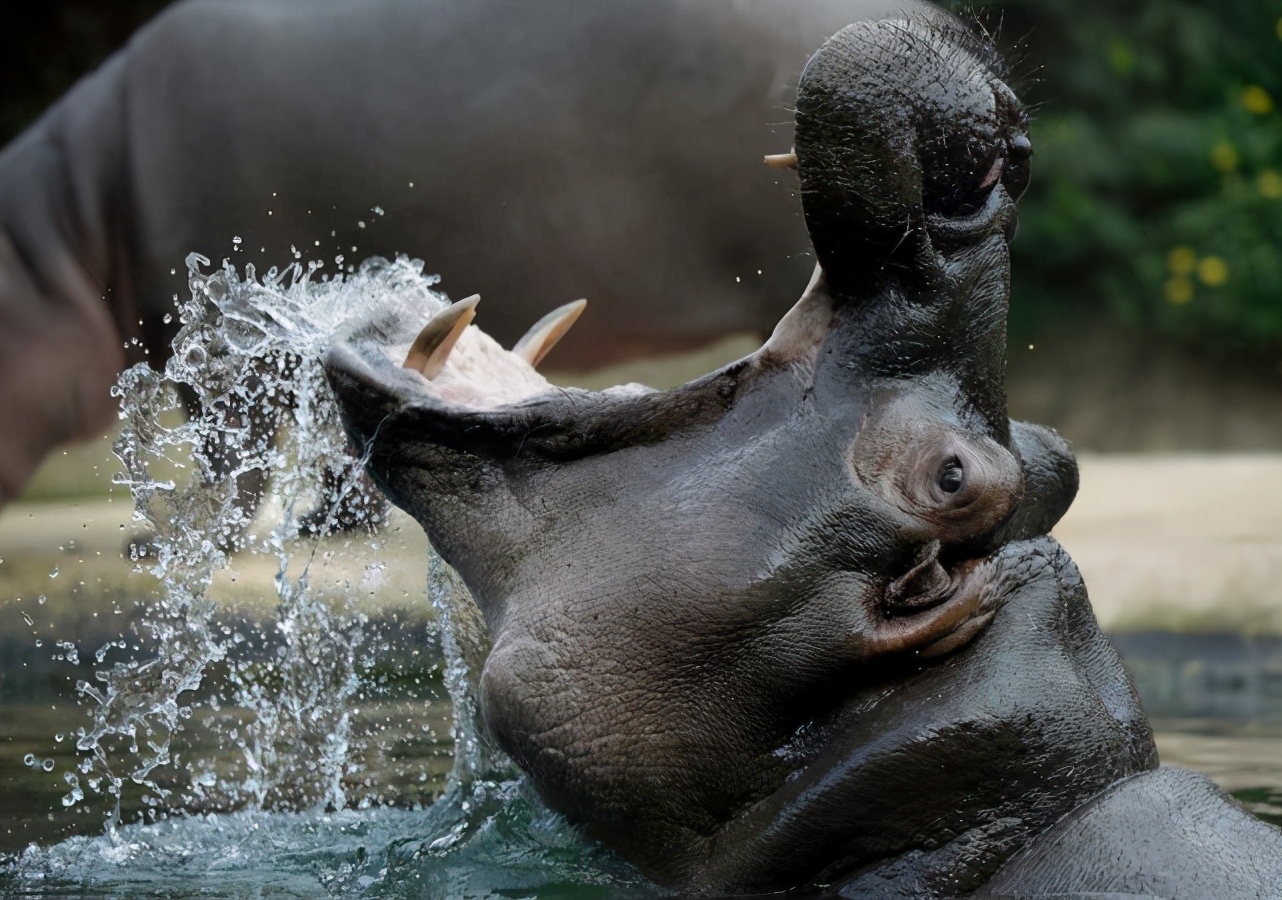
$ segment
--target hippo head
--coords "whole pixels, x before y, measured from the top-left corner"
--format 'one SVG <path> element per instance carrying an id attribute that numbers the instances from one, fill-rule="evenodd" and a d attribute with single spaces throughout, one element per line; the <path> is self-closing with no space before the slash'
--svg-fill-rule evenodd
<path id="1" fill-rule="evenodd" d="M 532 366 L 580 307 L 552 314 L 510 352 L 470 325 L 475 299 L 442 311 L 396 310 L 355 326 L 332 348 L 326 367 L 348 430 L 378 485 L 416 520 L 473 593 L 494 639 L 480 682 L 485 723 L 550 804 L 662 881 L 702 890 L 770 890 L 851 871 L 916 846 L 944 844 L 971 825 L 948 817 L 974 799 L 938 793 L 909 826 L 875 819 L 904 788 L 904 776 L 860 763 L 880 740 L 882 762 L 943 734 L 929 680 L 955 675 L 1002 607 L 1043 579 L 1043 617 L 1062 606 L 1069 563 L 1043 538 L 1076 493 L 1076 466 L 1068 447 L 1050 430 L 1008 421 L 1004 385 L 1010 239 L 1030 153 L 1023 111 L 997 71 L 993 53 L 946 14 L 931 12 L 849 26 L 810 59 L 799 89 L 795 154 L 803 208 L 819 264 L 810 285 L 759 352 L 667 393 L 629 385 L 598 392 L 551 387 Z M 894 730 L 880 699 L 911 681 L 918 715 L 910 731 Z M 945 742 L 916 777 L 926 793 L 954 745 Z M 977 683 L 995 677 L 991 659 L 966 677 Z M 1081 682 L 1080 668 L 1066 667 L 1064 684 Z"/>

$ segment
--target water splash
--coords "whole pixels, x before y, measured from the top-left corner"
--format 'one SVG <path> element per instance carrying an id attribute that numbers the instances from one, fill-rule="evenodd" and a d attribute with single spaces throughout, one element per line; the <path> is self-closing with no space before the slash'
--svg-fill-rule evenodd
<path id="1" fill-rule="evenodd" d="M 98 793 L 113 800 L 105 837 L 71 839 L 51 848 L 30 847 L 0 880 L 8 892 L 39 895 L 57 884 L 90 883 L 101 896 L 125 896 L 142 887 L 175 896 L 201 892 L 183 885 L 200 873 L 218 873 L 220 889 L 241 883 L 254 895 L 273 885 L 287 895 L 372 892 L 385 896 L 486 896 L 493 890 L 578 885 L 594 896 L 644 895 L 650 889 L 634 872 L 581 841 L 574 829 L 541 805 L 479 726 L 475 687 L 490 641 L 478 609 L 456 575 L 436 557 L 427 562 L 428 599 L 435 610 L 445 665 L 443 676 L 453 707 L 454 768 L 438 803 L 416 809 L 382 809 L 378 783 L 358 780 L 352 712 L 384 650 L 350 596 L 336 603 L 319 597 L 311 579 L 320 541 L 303 535 L 380 506 L 347 447 L 320 363 L 335 334 L 350 318 L 394 304 L 431 311 L 448 305 L 416 260 L 370 260 L 341 278 L 318 277 L 316 264 L 241 276 L 228 264 L 207 274 L 208 260 L 194 254 L 188 261 L 191 296 L 178 310 L 182 326 L 163 374 L 141 365 L 124 372 L 117 387 L 125 426 L 115 446 L 139 522 L 151 533 L 136 563 L 161 589 L 139 626 L 136 643 L 154 652 L 118 661 L 76 687 L 91 718 L 74 742 L 82 755 L 76 772 L 66 772 L 66 806 Z M 237 549 L 275 558 L 276 613 L 254 635 L 225 623 L 209 589 Z M 233 763 L 191 756 L 181 740 L 199 714 L 207 714 L 235 754 Z M 124 791 L 141 790 L 151 824 L 121 822 Z M 126 645 L 121 639 L 93 654 L 99 664 Z M 372 563 L 363 579 L 377 583 L 380 567 Z M 265 510 L 252 532 L 254 506 Z M 300 515 L 320 502 L 319 515 Z"/>
<path id="2" fill-rule="evenodd" d="M 81 681 L 77 691 L 90 701 L 92 722 L 76 738 L 87 785 L 117 798 L 107 827 L 118 827 L 125 778 L 145 791 L 144 802 L 159 811 L 171 804 L 173 771 L 172 744 L 197 705 L 213 693 L 250 712 L 248 720 L 227 734 L 241 753 L 241 771 L 219 778 L 219 806 L 265 809 L 341 808 L 348 802 L 343 789 L 351 734 L 349 710 L 357 685 L 357 661 L 364 639 L 359 615 L 321 603 L 309 589 L 310 554 L 296 562 L 299 515 L 324 481 L 333 485 L 331 520 L 353 494 L 367 490 L 348 454 L 319 362 L 335 330 L 349 314 L 388 289 L 414 287 L 440 302 L 408 261 L 371 263 L 349 281 L 314 280 L 315 268 L 292 267 L 257 280 L 250 266 L 243 281 L 229 265 L 206 276 L 201 270 L 209 261 L 196 255 L 188 259 L 191 298 L 179 308 L 182 326 L 163 374 L 141 364 L 123 373 L 116 389 L 125 426 L 114 447 L 125 469 L 116 482 L 129 487 L 137 517 L 151 532 L 139 564 L 164 590 L 140 626 L 157 656 L 120 662 L 96 673 L 101 686 Z M 269 660 L 234 655 L 233 637 L 215 621 L 218 610 L 208 591 L 216 572 L 227 566 L 232 550 L 245 546 L 277 557 L 277 610 L 265 642 L 275 646 Z M 270 471 L 272 507 L 281 511 L 262 542 L 249 539 L 248 528 Z M 210 780 L 196 778 L 187 791 L 208 805 Z M 229 683 L 212 692 L 207 676 L 222 663 Z M 181 481 L 157 469 L 190 466 L 191 476 Z"/>
<path id="3" fill-rule="evenodd" d="M 143 896 L 187 897 L 362 897 L 404 900 L 447 900 L 520 897 L 565 900 L 636 900 L 667 896 L 608 853 L 584 843 L 564 821 L 525 795 L 521 782 L 507 782 L 494 813 L 478 821 L 469 840 L 443 848 L 436 842 L 469 816 L 457 805 L 441 803 L 421 812 L 394 809 L 348 810 L 310 816 L 255 812 L 202 816 L 123 828 L 118 841 L 75 837 L 51 849 L 30 848 L 24 855 L 20 876 L 0 883 L 6 897 L 59 897 L 84 895 L 67 886 L 92 884 L 91 897 L 113 900 Z"/>

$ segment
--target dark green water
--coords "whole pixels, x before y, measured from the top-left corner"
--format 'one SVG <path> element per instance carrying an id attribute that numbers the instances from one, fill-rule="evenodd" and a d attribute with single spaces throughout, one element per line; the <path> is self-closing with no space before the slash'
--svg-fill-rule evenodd
<path id="1" fill-rule="evenodd" d="M 24 652 L 6 654 L 0 715 L 0 853 L 8 857 L 10 872 L 0 883 L 5 897 L 317 897 L 321 896 L 602 898 L 656 896 L 655 889 L 609 855 L 585 842 L 563 820 L 541 807 L 519 782 L 483 784 L 470 796 L 452 795 L 436 806 L 452 762 L 450 706 L 441 686 L 439 661 L 426 653 L 391 661 L 386 669 L 366 672 L 368 684 L 354 712 L 352 764 L 344 786 L 353 808 L 270 813 L 241 811 L 217 804 L 174 804 L 158 817 L 129 789 L 122 798 L 123 821 L 149 823 L 124 827 L 114 841 L 101 837 L 107 805 L 100 796 L 66 808 L 64 774 L 76 764 L 73 731 L 84 721 L 70 685 L 88 669 Z M 1158 732 L 1163 761 L 1205 771 L 1262 819 L 1282 824 L 1282 642 L 1226 635 L 1194 636 L 1142 634 L 1117 636 Z M 195 716 L 175 741 L 179 762 L 169 786 L 183 795 L 182 758 L 202 759 L 235 771 L 239 750 L 226 744 L 227 722 L 240 712 L 227 707 Z M 52 762 L 50 771 L 23 763 L 27 755 Z"/>

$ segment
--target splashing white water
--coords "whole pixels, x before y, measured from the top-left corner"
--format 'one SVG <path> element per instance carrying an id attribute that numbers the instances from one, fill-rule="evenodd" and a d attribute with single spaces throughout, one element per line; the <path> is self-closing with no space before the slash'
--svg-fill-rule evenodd
<path id="1" fill-rule="evenodd" d="M 427 810 L 379 809 L 378 784 L 356 779 L 352 703 L 368 686 L 361 678 L 385 649 L 349 598 L 336 603 L 318 596 L 311 577 L 320 542 L 299 534 L 303 523 L 332 525 L 381 505 L 350 455 L 320 363 L 335 334 L 351 319 L 393 305 L 436 311 L 448 304 L 415 260 L 371 260 L 342 278 L 317 278 L 317 266 L 241 276 L 229 265 L 205 275 L 206 258 L 188 259 L 191 298 L 180 309 L 182 326 L 163 374 L 141 365 L 124 373 L 117 388 L 125 427 L 115 447 L 140 520 L 153 533 L 139 567 L 155 577 L 161 595 L 148 605 L 138 642 L 155 653 L 118 662 L 77 686 L 92 720 L 77 736 L 78 772 L 68 772 L 65 805 L 76 805 L 95 792 L 115 799 L 106 837 L 71 839 L 51 848 L 31 847 L 10 871 L 9 887 L 34 896 L 68 883 L 90 884 L 103 896 L 129 896 L 140 887 L 186 896 L 191 877 L 205 871 L 256 894 L 270 883 L 295 896 L 312 892 L 451 897 L 551 884 L 583 886 L 587 896 L 643 896 L 651 890 L 632 870 L 582 843 L 574 829 L 541 806 L 479 726 L 475 687 L 490 641 L 478 609 L 458 577 L 434 555 L 425 561 L 428 600 L 435 611 L 453 713 L 454 767 L 443 796 Z M 255 635 L 223 622 L 209 587 L 239 548 L 275 557 L 276 614 Z M 214 713 L 223 742 L 237 749 L 235 766 L 193 756 L 180 739 L 199 713 Z M 152 824 L 122 824 L 120 796 L 126 790 L 142 790 Z M 257 533 L 249 531 L 254 504 L 264 495 Z M 99 662 L 126 643 L 114 641 L 94 656 Z M 377 582 L 381 565 L 374 563 L 361 581 Z M 299 515 L 320 501 L 321 515 Z"/>
<path id="2" fill-rule="evenodd" d="M 262 809 L 342 808 L 350 802 L 342 785 L 351 765 L 351 701 L 358 688 L 358 659 L 365 641 L 362 615 L 317 599 L 308 581 L 316 543 L 299 560 L 300 512 L 319 501 L 328 527 L 357 510 L 379 507 L 349 453 L 320 362 L 336 332 L 347 320 L 391 300 L 433 310 L 448 304 L 414 260 L 371 260 L 346 278 L 316 279 L 316 266 L 269 272 L 260 282 L 248 266 L 243 280 L 229 264 L 207 276 L 201 270 L 209 261 L 194 254 L 188 261 L 191 298 L 179 309 L 182 326 L 163 374 L 141 364 L 124 373 L 117 388 L 125 426 L 114 448 L 126 468 L 116 481 L 130 488 L 138 517 L 153 533 L 140 567 L 156 578 L 164 592 L 143 623 L 155 658 L 125 661 L 97 674 L 101 687 L 81 681 L 78 691 L 92 701 L 92 723 L 77 736 L 88 787 L 117 797 L 109 828 L 119 824 L 119 797 L 127 779 L 147 791 L 154 809 L 172 801 L 164 769 L 175 765 L 171 744 L 204 696 L 220 696 L 207 682 L 215 668 L 227 672 L 231 702 L 251 717 L 226 731 L 240 753 L 240 771 L 193 779 L 191 790 L 208 805 Z M 243 546 L 277 557 L 277 606 L 267 660 L 234 652 L 244 636 L 217 625 L 209 586 L 233 549 Z M 433 599 L 447 624 L 473 603 L 444 567 L 433 561 Z M 450 690 L 468 691 L 465 656 L 483 660 L 483 649 L 469 653 L 447 632 Z M 269 490 L 266 510 L 276 514 L 264 541 L 247 536 L 256 501 Z M 185 483 L 154 473 L 157 462 L 189 457 L 193 471 Z M 477 769 L 476 729 L 469 723 L 457 727 L 469 751 L 461 756 L 469 773 Z M 455 708 L 474 714 L 471 696 L 461 696 Z M 186 406 L 192 415 L 172 426 L 166 424 Z M 466 631 L 473 644 L 484 638 L 484 627 Z M 82 789 L 73 775 L 71 798 Z"/>
<path id="3" fill-rule="evenodd" d="M 297 572 L 289 571 L 302 509 L 321 483 L 332 483 L 331 520 L 351 495 L 366 490 L 349 455 L 319 362 L 335 330 L 350 314 L 393 290 L 422 292 L 427 302 L 442 303 L 410 262 L 372 263 L 348 280 L 315 281 L 314 270 L 295 266 L 257 281 L 251 267 L 242 281 L 230 266 L 206 276 L 199 269 L 209 261 L 196 255 L 189 259 L 191 297 L 179 310 L 183 325 L 163 375 L 142 364 L 122 374 L 117 390 L 125 426 L 114 448 L 126 468 L 116 481 L 130 488 L 137 515 L 153 532 L 142 567 L 159 581 L 163 594 L 141 625 L 157 656 L 125 661 L 97 674 L 101 687 L 82 681 L 77 690 L 92 701 L 92 722 L 76 739 L 88 785 L 118 798 L 109 827 L 117 826 L 124 778 L 142 787 L 152 808 L 161 808 L 172 799 L 159 774 L 176 763 L 171 754 L 173 739 L 209 690 L 208 675 L 220 663 L 229 673 L 231 702 L 249 711 L 250 719 L 227 733 L 243 759 L 243 775 L 219 780 L 226 805 L 268 808 L 342 807 L 350 736 L 349 704 L 357 686 L 356 661 L 364 640 L 359 616 L 317 600 L 308 589 L 309 557 Z M 233 637 L 217 626 L 209 589 L 215 573 L 228 564 L 230 551 L 244 544 L 278 558 L 277 605 L 271 659 L 233 658 Z M 272 508 L 283 510 L 262 542 L 247 540 L 246 534 L 267 473 L 271 473 Z M 190 457 L 193 471 L 185 483 L 152 474 L 156 462 Z M 193 414 L 174 426 L 165 425 L 185 405 Z M 192 790 L 207 794 L 208 780 L 196 779 Z M 123 743 L 130 751 L 125 763 L 114 751 Z"/>

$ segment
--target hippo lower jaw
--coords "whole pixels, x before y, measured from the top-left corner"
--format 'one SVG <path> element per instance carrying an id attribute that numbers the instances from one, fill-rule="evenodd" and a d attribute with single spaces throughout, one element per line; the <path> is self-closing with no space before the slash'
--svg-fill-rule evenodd
<path id="1" fill-rule="evenodd" d="M 783 786 L 745 809 L 700 847 L 702 861 L 688 872 L 689 883 L 707 891 L 767 892 L 789 884 L 808 884 L 850 897 L 902 895 L 902 885 L 912 885 L 913 896 L 963 896 L 981 887 L 1012 855 L 1064 815 L 1124 778 L 1158 767 L 1156 749 L 1129 676 L 1096 624 L 1077 567 L 1052 538 L 1012 543 L 972 567 L 972 575 L 982 576 L 983 624 L 970 630 L 951 656 L 925 666 L 903 658 L 870 675 L 827 710 L 806 723 L 782 750 L 794 768 Z"/>
<path id="2" fill-rule="evenodd" d="M 1025 476 L 1020 468 L 1042 463 L 1057 439 L 1025 443 L 1018 454 L 960 424 L 946 405 L 923 418 L 918 394 L 891 378 L 872 390 L 830 379 L 833 344 L 848 328 L 819 277 L 760 352 L 669 393 L 629 384 L 600 392 L 553 388 L 517 353 L 506 351 L 468 322 L 475 302 L 458 303 L 423 322 L 424 311 L 393 300 L 377 319 L 357 325 L 332 349 L 326 367 L 349 431 L 379 486 L 418 518 L 442 556 L 461 572 L 496 638 L 482 678 L 483 707 L 491 730 L 548 801 L 661 881 L 713 890 L 776 889 L 816 878 L 828 861 L 816 856 L 804 865 L 794 846 L 764 847 L 787 832 L 797 803 L 845 794 L 842 712 L 870 703 L 869 684 L 884 686 L 924 665 L 962 658 L 1023 586 L 1018 576 L 1022 551 L 997 550 L 996 534 L 1019 536 L 1047 526 L 1038 496 L 1054 495 L 1050 510 L 1064 505 L 1065 481 Z M 767 683 L 750 671 L 737 674 L 741 640 L 794 665 Z M 711 755 L 683 734 L 690 727 L 726 732 L 723 749 Z M 734 875 L 754 841 L 764 846 L 760 875 Z M 771 485 L 807 452 L 818 456 L 782 492 Z M 719 683 L 747 677 L 759 685 L 741 697 L 728 698 Z M 892 802 L 857 773 L 858 795 Z M 683 788 L 656 793 L 655 769 Z M 832 832 L 842 844 L 859 823 L 846 821 Z M 743 480 L 707 480 L 707 474 L 742 470 Z M 689 572 L 669 584 L 666 569 Z M 633 559 L 655 561 L 633 572 Z"/>
<path id="3" fill-rule="evenodd" d="M 723 407 L 732 392 L 752 389 L 724 384 L 731 379 L 752 383 L 785 368 L 807 380 L 830 333 L 832 312 L 819 271 L 796 308 L 756 354 L 666 394 L 638 384 L 619 385 L 602 391 L 556 388 L 533 368 L 583 311 L 583 300 L 549 313 L 510 352 L 471 323 L 480 297 L 469 297 L 433 315 L 420 329 L 424 311 L 393 302 L 374 318 L 352 328 L 331 350 L 325 367 L 341 398 L 360 396 L 360 401 L 343 400 L 349 435 L 371 463 L 373 477 L 394 499 L 405 493 L 395 479 L 381 475 L 375 441 L 404 426 L 421 432 L 426 424 L 441 444 L 468 457 L 464 470 L 479 456 L 518 461 L 523 452 L 536 452 L 553 435 L 555 456 L 568 459 L 628 445 L 638 414 L 646 427 L 642 441 L 666 439 L 670 429 L 655 421 L 674 405 L 684 414 L 701 406 Z M 986 552 L 996 542 L 949 536 L 947 521 L 941 523 L 943 543 L 931 524 L 916 526 L 915 549 L 883 583 L 875 630 L 857 635 L 858 654 L 877 656 L 911 652 L 924 659 L 945 654 L 973 639 L 989 623 L 1000 599 L 988 588 L 993 576 Z M 985 517 L 990 531 L 1013 516 L 1020 477 L 1007 475 L 998 509 Z M 427 479 L 441 479 L 442 459 L 432 454 L 411 463 Z M 876 465 L 855 472 L 858 480 L 880 491 Z M 404 463 L 399 460 L 382 467 L 389 475 Z M 1049 527 L 1039 519 L 1028 534 Z M 459 466 L 456 453 L 444 465 Z M 1075 467 L 1067 491 L 1075 490 Z"/>

